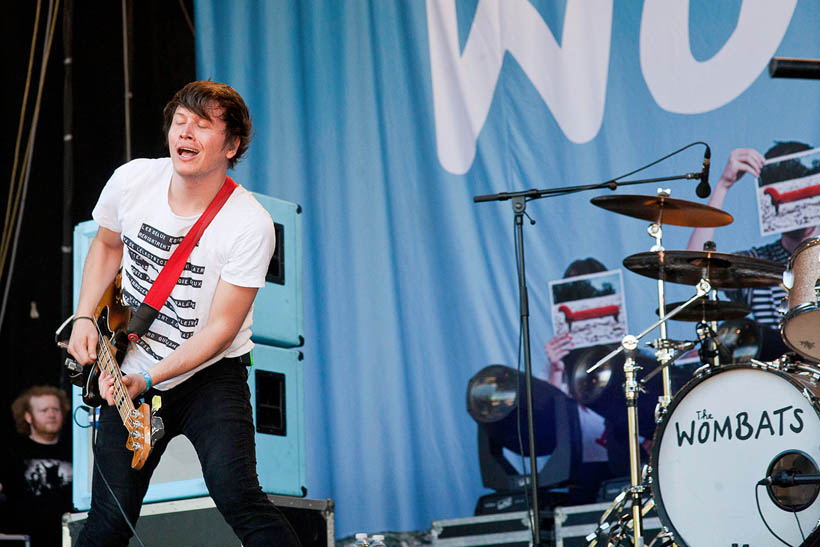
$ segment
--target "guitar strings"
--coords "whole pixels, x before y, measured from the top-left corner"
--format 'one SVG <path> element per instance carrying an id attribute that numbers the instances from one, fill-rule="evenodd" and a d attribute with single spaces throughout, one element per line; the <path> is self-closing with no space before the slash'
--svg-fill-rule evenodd
<path id="1" fill-rule="evenodd" d="M 122 376 L 119 368 L 113 365 L 114 361 L 109 342 L 102 332 L 98 324 L 95 321 L 95 326 L 97 330 L 99 342 L 98 346 L 100 350 L 101 357 L 103 357 L 103 367 L 106 373 L 115 378 L 114 386 L 114 391 L 115 405 L 122 418 L 130 417 L 131 411 L 134 410 L 129 397 L 127 395 L 127 390 L 123 392 Z"/>

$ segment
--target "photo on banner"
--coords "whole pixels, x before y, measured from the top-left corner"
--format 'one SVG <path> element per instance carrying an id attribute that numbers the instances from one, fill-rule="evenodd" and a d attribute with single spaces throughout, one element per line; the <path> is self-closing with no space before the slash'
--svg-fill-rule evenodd
<path id="1" fill-rule="evenodd" d="M 619 343 L 627 331 L 627 319 L 621 270 L 606 271 L 555 280 L 549 283 L 552 319 L 555 336 L 567 333 L 572 337 L 573 347 L 580 348 L 609 343 Z"/>
<path id="2" fill-rule="evenodd" d="M 820 225 L 820 148 L 814 149 L 769 159 L 765 163 L 757 180 L 757 202 L 761 236 L 766 236 L 812 226 Z"/>

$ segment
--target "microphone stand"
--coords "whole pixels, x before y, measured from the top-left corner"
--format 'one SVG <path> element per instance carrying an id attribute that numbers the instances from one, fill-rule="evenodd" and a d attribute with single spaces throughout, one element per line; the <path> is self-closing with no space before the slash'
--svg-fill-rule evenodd
<path id="1" fill-rule="evenodd" d="M 529 323 L 528 296 L 526 282 L 523 233 L 523 218 L 526 213 L 526 202 L 532 200 L 541 198 L 607 188 L 614 191 L 621 186 L 663 182 L 675 180 L 702 179 L 702 172 L 694 172 L 681 175 L 619 182 L 615 179 L 595 184 L 546 189 L 533 189 L 516 192 L 506 192 L 474 196 L 473 200 L 475 203 L 512 200 L 515 228 L 515 246 L 518 250 L 517 259 L 520 319 L 520 327 L 522 331 L 525 372 L 525 390 L 530 467 L 530 483 L 532 495 L 532 510 L 533 542 L 536 547 L 542 545 L 540 533 L 540 516 L 538 496 L 538 474 L 536 457 L 533 415 L 532 376 Z"/>

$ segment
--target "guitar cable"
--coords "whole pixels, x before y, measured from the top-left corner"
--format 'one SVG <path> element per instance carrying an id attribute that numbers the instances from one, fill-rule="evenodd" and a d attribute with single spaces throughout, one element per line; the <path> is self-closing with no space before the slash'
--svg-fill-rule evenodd
<path id="1" fill-rule="evenodd" d="M 140 545 L 142 547 L 146 547 L 136 530 L 134 525 L 130 521 L 102 471 L 97 460 L 97 427 L 98 423 L 97 418 L 97 409 L 93 408 L 91 413 L 92 421 L 92 449 L 94 457 L 94 464 L 95 468 L 99 474 L 112 498 L 116 504 L 118 508 L 134 537 Z"/>
<path id="2" fill-rule="evenodd" d="M 788 547 L 793 547 L 774 532 L 767 522 L 762 512 L 759 497 L 759 487 L 762 485 L 755 485 L 755 499 L 759 515 L 764 525 L 774 538 L 778 539 L 782 543 Z M 801 529 L 801 536 L 802 534 L 802 527 Z M 799 520 L 798 525 L 799 527 Z"/>

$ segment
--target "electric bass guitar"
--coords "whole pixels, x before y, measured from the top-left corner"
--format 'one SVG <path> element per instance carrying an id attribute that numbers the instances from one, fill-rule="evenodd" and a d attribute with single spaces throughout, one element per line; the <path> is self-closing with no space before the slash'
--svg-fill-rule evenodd
<path id="1" fill-rule="evenodd" d="M 121 273 L 118 273 L 114 281 L 106 290 L 94 314 L 95 325 L 98 333 L 97 358 L 93 364 L 82 366 L 69 358 L 66 362 L 66 366 L 75 373 L 71 381 L 83 389 L 83 401 L 90 406 L 98 406 L 105 400 L 99 395 L 98 380 L 102 370 L 113 379 L 113 396 L 114 404 L 128 433 L 126 447 L 133 452 L 131 467 L 138 470 L 143 467 L 153 447 L 153 443 L 161 438 L 164 432 L 162 421 L 145 401 L 136 408 L 123 382 L 118 360 L 124 354 L 127 347 L 127 327 L 130 316 L 130 309 L 122 303 L 121 290 Z M 57 341 L 60 347 L 67 348 L 66 343 Z"/>

